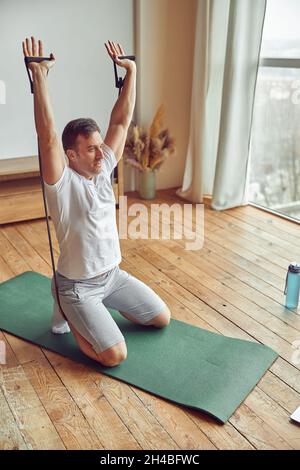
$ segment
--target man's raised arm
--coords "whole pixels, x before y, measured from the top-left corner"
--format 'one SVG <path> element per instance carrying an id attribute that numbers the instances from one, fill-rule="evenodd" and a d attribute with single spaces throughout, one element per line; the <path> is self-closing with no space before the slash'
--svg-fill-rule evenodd
<path id="1" fill-rule="evenodd" d="M 116 64 L 126 69 L 126 74 L 122 90 L 112 110 L 108 130 L 106 135 L 104 141 L 114 152 L 118 161 L 121 158 L 123 153 L 127 135 L 127 132 L 131 122 L 134 110 L 136 99 L 136 63 L 128 59 L 118 59 L 118 55 L 120 56 L 125 54 L 121 46 L 109 41 L 108 44 L 105 45 L 109 54 Z"/>
<path id="2" fill-rule="evenodd" d="M 29 63 L 28 67 L 32 73 L 34 97 L 34 112 L 36 129 L 38 137 L 44 180 L 49 184 L 53 184 L 57 182 L 61 176 L 65 165 L 63 147 L 55 129 L 54 117 L 50 101 L 47 83 L 47 75 L 50 68 L 54 65 L 55 61 L 53 54 L 51 54 L 51 61 L 33 62 Z M 24 56 L 39 57 L 44 57 L 42 40 L 37 42 L 32 36 L 31 41 L 27 38 L 23 43 L 23 50 Z"/>

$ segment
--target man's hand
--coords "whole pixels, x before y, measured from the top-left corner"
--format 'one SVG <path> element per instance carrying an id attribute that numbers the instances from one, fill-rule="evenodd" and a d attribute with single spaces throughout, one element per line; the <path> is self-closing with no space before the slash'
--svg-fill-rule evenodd
<path id="1" fill-rule="evenodd" d="M 135 62 L 129 59 L 119 59 L 118 56 L 124 56 L 126 55 L 122 47 L 119 43 L 115 44 L 114 42 L 108 41 L 108 43 L 105 43 L 105 46 L 108 52 L 108 53 L 114 62 L 121 67 L 125 68 L 126 70 L 130 70 L 135 69 L 136 65 Z"/>
<path id="2" fill-rule="evenodd" d="M 41 40 L 36 41 L 34 37 L 31 37 L 31 44 L 29 38 L 22 42 L 24 57 L 44 57 L 43 44 Z M 54 56 L 51 52 L 50 56 L 51 60 L 49 62 L 48 60 L 37 63 L 38 62 L 30 62 L 27 67 L 33 72 L 37 70 L 40 70 L 47 74 L 50 68 L 54 66 L 55 60 Z"/>

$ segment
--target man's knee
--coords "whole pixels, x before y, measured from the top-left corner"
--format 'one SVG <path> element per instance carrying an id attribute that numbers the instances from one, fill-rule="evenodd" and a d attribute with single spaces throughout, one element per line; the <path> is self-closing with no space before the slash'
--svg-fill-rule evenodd
<path id="1" fill-rule="evenodd" d="M 70 327 L 77 341 L 80 348 L 84 354 L 100 363 L 105 366 L 115 366 L 119 364 L 126 359 L 127 355 L 127 349 L 126 344 L 124 340 L 105 350 L 101 353 L 97 353 L 89 342 L 82 336 L 78 332 L 70 322 Z"/>
<path id="2" fill-rule="evenodd" d="M 116 366 L 118 365 L 126 359 L 127 355 L 127 349 L 126 344 L 123 340 L 122 342 L 118 343 L 110 348 L 107 349 L 102 352 L 97 354 L 98 357 L 100 362 L 104 365 L 110 367 Z"/>
<path id="3" fill-rule="evenodd" d="M 171 313 L 168 307 L 166 307 L 166 309 L 162 312 L 153 318 L 153 319 L 146 323 L 146 325 L 150 325 L 155 326 L 159 328 L 162 328 L 169 325 L 171 317 Z"/>

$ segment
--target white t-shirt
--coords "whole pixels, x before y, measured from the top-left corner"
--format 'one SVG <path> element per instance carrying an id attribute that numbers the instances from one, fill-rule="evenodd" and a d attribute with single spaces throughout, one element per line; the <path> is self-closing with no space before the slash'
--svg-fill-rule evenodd
<path id="1" fill-rule="evenodd" d="M 60 253 L 57 266 L 57 272 L 70 279 L 88 279 L 101 274 L 113 268 L 121 262 L 121 254 L 116 219 L 116 202 L 111 181 L 111 173 L 117 164 L 117 160 L 111 148 L 104 144 L 103 149 L 104 156 L 100 173 L 89 180 L 72 169 L 66 164 L 61 177 L 53 186 L 44 182 L 47 202 L 50 215 L 55 227 L 56 234 L 60 249 Z"/>

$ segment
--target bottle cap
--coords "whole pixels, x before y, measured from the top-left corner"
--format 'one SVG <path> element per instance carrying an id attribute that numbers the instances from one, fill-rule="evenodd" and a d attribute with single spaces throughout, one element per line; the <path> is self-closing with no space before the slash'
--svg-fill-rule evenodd
<path id="1" fill-rule="evenodd" d="M 289 266 L 288 270 L 293 273 L 300 274 L 300 264 L 296 262 L 292 262 Z"/>

